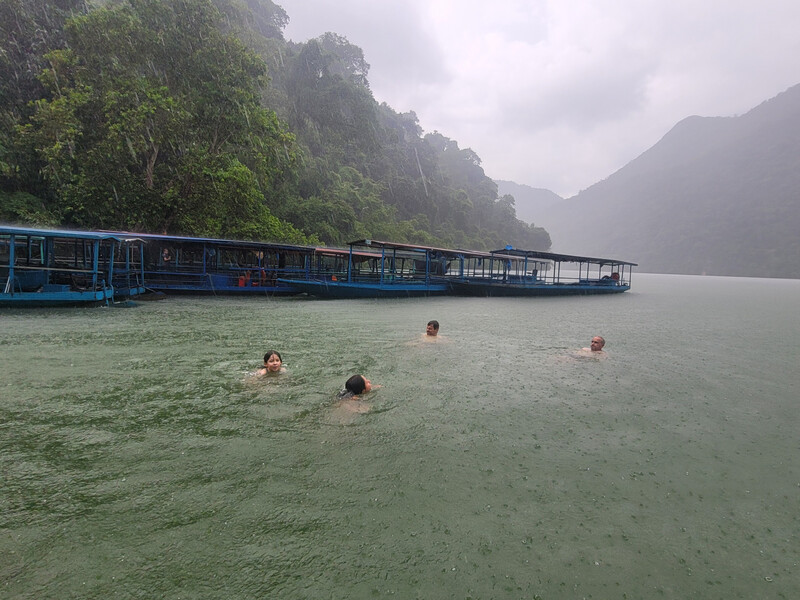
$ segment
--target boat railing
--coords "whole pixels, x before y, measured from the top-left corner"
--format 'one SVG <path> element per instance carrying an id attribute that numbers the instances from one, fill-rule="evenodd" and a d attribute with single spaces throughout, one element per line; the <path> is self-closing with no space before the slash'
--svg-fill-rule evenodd
<path id="1" fill-rule="evenodd" d="M 14 268 L 14 277 L 8 277 L 4 286 L 6 293 L 29 291 L 65 291 L 71 289 L 83 291 L 88 290 L 102 290 L 108 287 L 104 279 L 97 277 L 94 269 L 75 267 L 16 264 Z"/>
<path id="2" fill-rule="evenodd" d="M 234 269 L 226 269 L 191 272 L 183 270 L 149 270 L 145 272 L 145 279 L 147 286 L 156 289 L 168 289 L 188 291 L 208 291 L 279 288 L 286 286 L 277 280 L 283 278 L 305 278 L 305 271 L 301 268 L 263 268 L 265 269 L 239 267 Z"/>
<path id="3" fill-rule="evenodd" d="M 381 275 L 380 273 L 362 273 L 352 274 L 350 280 L 353 283 L 368 283 L 372 284 L 381 282 L 388 283 L 418 283 L 423 284 L 427 281 L 424 275 L 416 275 L 392 272 Z M 347 281 L 347 274 L 346 272 L 341 276 L 341 280 Z M 429 281 L 435 279 L 435 276 L 428 276 Z"/>

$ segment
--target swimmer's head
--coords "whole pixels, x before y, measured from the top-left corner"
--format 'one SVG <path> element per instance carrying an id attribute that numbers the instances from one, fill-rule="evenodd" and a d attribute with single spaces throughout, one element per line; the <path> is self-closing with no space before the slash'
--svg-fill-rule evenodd
<path id="1" fill-rule="evenodd" d="M 269 372 L 277 372 L 281 369 L 282 363 L 282 357 L 277 351 L 271 350 L 264 355 L 264 368 Z"/>
<path id="2" fill-rule="evenodd" d="M 368 392 L 372 389 L 371 382 L 360 374 L 356 374 L 348 379 L 345 384 L 345 389 L 354 395 L 358 395 L 362 393 Z"/>
<path id="3" fill-rule="evenodd" d="M 439 326 L 439 322 L 436 320 L 432 320 L 427 323 L 426 330 L 426 335 L 431 336 L 435 336 L 438 334 Z"/>
<path id="4" fill-rule="evenodd" d="M 590 347 L 592 351 L 601 351 L 605 344 L 605 339 L 599 336 L 596 336 L 591 339 Z"/>

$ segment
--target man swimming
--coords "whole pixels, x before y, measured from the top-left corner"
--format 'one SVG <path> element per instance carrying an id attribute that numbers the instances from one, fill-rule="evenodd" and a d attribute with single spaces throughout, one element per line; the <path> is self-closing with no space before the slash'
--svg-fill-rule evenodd
<path id="1" fill-rule="evenodd" d="M 605 353 L 603 349 L 605 344 L 604 338 L 600 336 L 596 336 L 591 339 L 590 348 L 583 348 L 582 351 L 587 351 L 601 353 Z"/>
<path id="2" fill-rule="evenodd" d="M 426 328 L 426 335 L 433 337 L 438 335 L 439 328 L 440 326 L 438 320 L 432 320 L 427 323 Z"/>

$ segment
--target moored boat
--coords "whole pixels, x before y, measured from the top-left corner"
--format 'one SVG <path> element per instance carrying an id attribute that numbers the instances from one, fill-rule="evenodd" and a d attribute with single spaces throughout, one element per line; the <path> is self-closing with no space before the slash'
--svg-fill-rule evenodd
<path id="1" fill-rule="evenodd" d="M 454 293 L 462 295 L 485 296 L 543 296 L 588 295 L 619 293 L 629 290 L 632 270 L 636 263 L 620 260 L 517 249 L 507 247 L 491 252 L 489 272 L 479 273 L 467 270 L 464 276 L 451 284 Z"/>
<path id="2" fill-rule="evenodd" d="M 56 306 L 109 304 L 120 298 L 129 298 L 143 291 L 143 281 L 133 259 L 135 244 L 132 240 L 108 233 L 40 229 L 20 227 L 0 226 L 0 306 Z M 123 265 L 118 272 L 114 272 L 117 265 Z M 119 295 L 114 285 L 119 285 Z"/>
<path id="3" fill-rule="evenodd" d="M 285 283 L 311 295 L 326 298 L 373 298 L 448 295 L 497 296 L 544 296 L 589 295 L 619 293 L 629 290 L 632 269 L 637 264 L 620 260 L 508 248 L 489 252 L 441 248 L 366 239 L 351 242 L 348 250 L 317 248 L 309 270 L 303 279 L 280 279 Z"/>
<path id="4" fill-rule="evenodd" d="M 144 248 L 143 258 L 145 279 L 149 290 L 169 294 L 279 295 L 300 293 L 297 289 L 280 281 L 280 277 L 290 277 L 307 272 L 314 247 L 263 242 L 151 234 L 123 234 L 134 236 L 143 240 Z"/>
<path id="5" fill-rule="evenodd" d="M 283 282 L 311 295 L 324 298 L 394 298 L 445 295 L 450 292 L 448 270 L 453 261 L 457 259 L 458 251 L 431 247 L 365 239 L 348 243 L 349 250 L 317 248 L 315 252 L 314 266 L 304 278 L 278 279 Z M 331 259 L 339 259 L 340 269 L 333 273 L 319 265 L 325 265 Z"/>

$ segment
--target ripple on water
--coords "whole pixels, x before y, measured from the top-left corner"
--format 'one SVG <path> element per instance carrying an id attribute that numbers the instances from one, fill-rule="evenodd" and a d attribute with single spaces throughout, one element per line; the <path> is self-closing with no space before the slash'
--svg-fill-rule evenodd
<path id="1" fill-rule="evenodd" d="M 636 293 L 614 298 L 548 299 L 442 299 L 338 302 L 179 298 L 122 311 L 15 311 L 4 315 L 0 450 L 2 526 L 0 573 L 8 597 L 279 597 L 283 598 L 418 597 L 791 597 L 796 586 L 797 463 L 796 350 L 786 339 L 798 339 L 800 324 L 788 312 L 800 299 L 799 286 L 742 280 L 732 295 L 731 281 L 643 276 Z M 359 371 L 381 386 L 351 411 L 336 398 L 347 377 Z M 274 378 L 252 378 L 266 349 L 281 350 L 288 372 Z M 574 353 L 598 332 L 607 338 L 608 359 L 577 358 Z M 419 344 L 426 321 L 438 318 L 445 342 Z"/>

